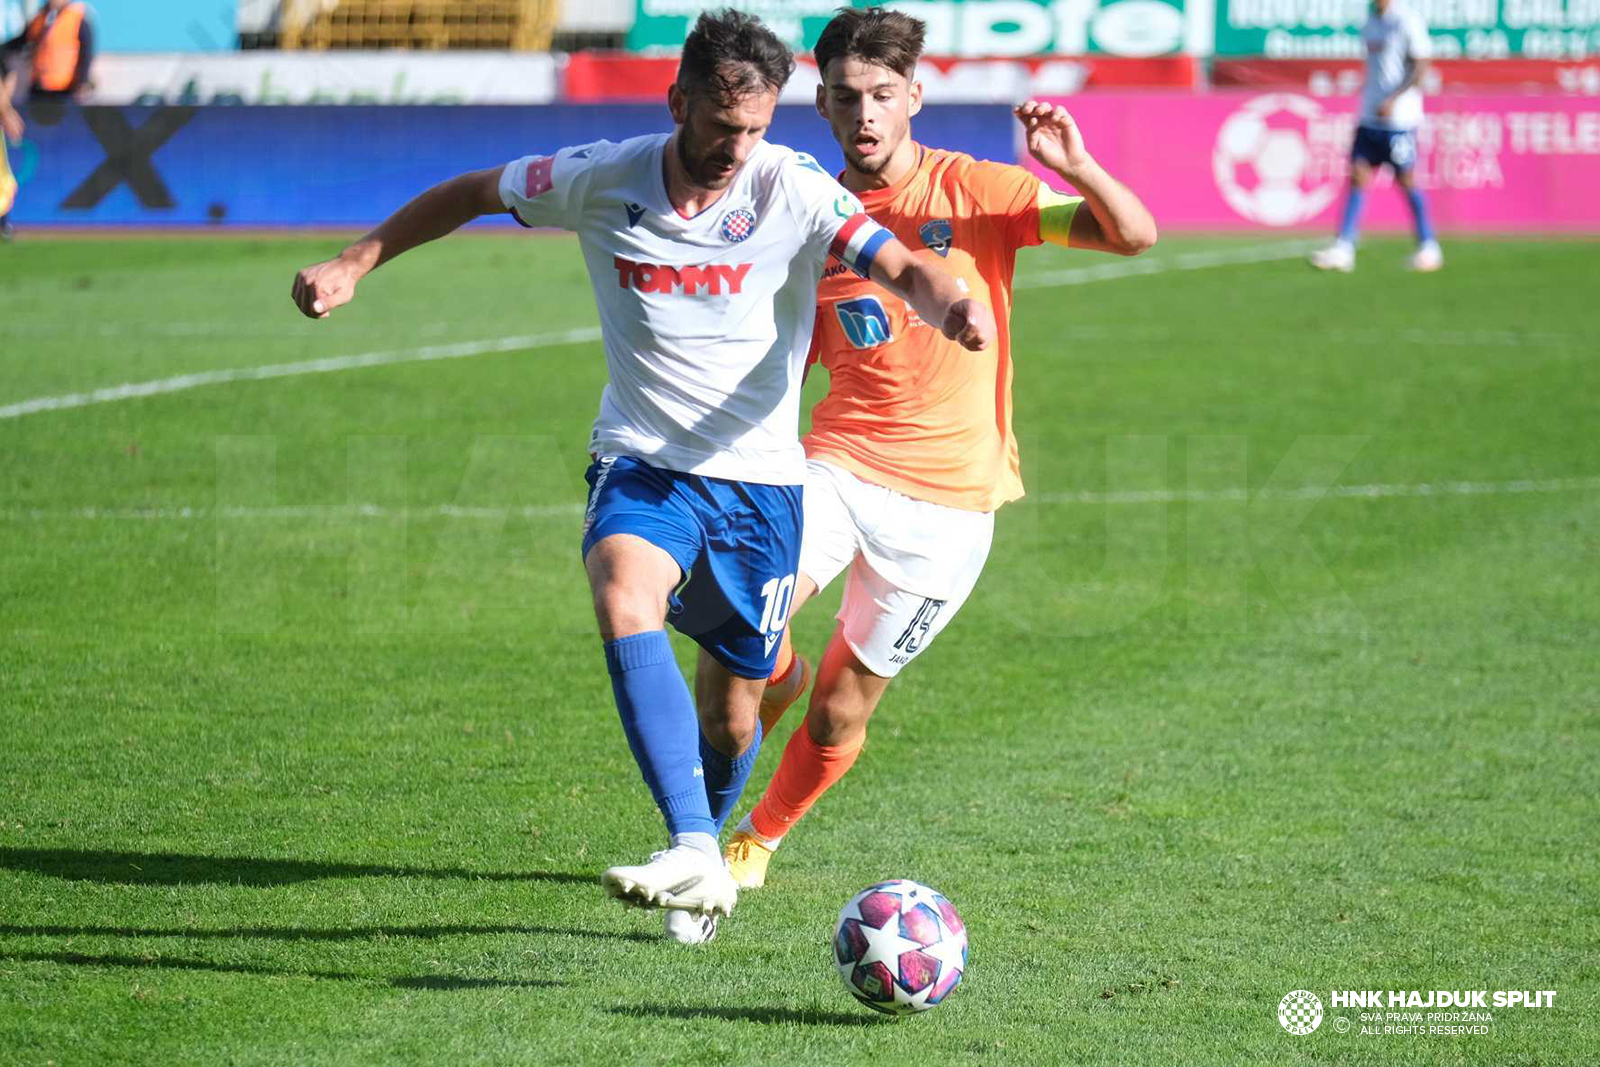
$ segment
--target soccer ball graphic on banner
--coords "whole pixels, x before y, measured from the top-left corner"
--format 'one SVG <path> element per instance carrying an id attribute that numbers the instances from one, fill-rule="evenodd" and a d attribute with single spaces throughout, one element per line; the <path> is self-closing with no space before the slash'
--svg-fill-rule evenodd
<path id="1" fill-rule="evenodd" d="M 1217 188 L 1233 211 L 1250 220 L 1270 226 L 1290 226 L 1312 219 L 1330 205 L 1341 188 L 1342 171 L 1329 165 L 1332 143 L 1322 143 L 1332 131 L 1319 103 L 1311 99 L 1286 92 L 1255 97 L 1227 118 L 1219 129 L 1213 151 L 1213 170 Z"/>
<path id="2" fill-rule="evenodd" d="M 855 895 L 841 910 L 834 933 L 834 957 L 841 980 L 852 995 L 872 1009 L 894 1015 L 922 1012 L 943 1002 L 961 980 L 966 965 L 967 941 L 965 926 L 952 903 L 933 889 L 912 881 L 898 880 L 875 884 Z"/>

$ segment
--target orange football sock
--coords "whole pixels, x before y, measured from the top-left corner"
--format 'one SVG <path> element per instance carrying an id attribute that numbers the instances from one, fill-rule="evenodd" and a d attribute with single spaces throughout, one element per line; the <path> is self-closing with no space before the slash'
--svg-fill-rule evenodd
<path id="1" fill-rule="evenodd" d="M 815 803 L 831 786 L 844 776 L 857 759 L 865 739 L 846 746 L 821 746 L 813 740 L 807 727 L 803 722 L 793 733 L 785 749 L 779 766 L 764 795 L 750 814 L 750 822 L 757 835 L 769 841 L 780 839 Z"/>
<path id="2" fill-rule="evenodd" d="M 767 681 L 768 686 L 778 685 L 785 681 L 796 663 L 789 629 L 786 627 L 782 633 L 780 645 L 773 670 Z"/>

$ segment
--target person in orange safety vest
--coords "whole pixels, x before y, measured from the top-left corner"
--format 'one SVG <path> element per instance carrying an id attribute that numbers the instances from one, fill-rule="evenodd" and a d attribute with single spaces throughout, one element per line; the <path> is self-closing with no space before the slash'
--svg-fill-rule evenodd
<path id="1" fill-rule="evenodd" d="M 76 94 L 85 84 L 94 55 L 93 27 L 87 5 L 79 0 L 49 0 L 29 22 L 22 35 L 3 46 L 9 53 L 27 50 L 29 54 L 27 90 L 34 97 L 63 97 Z"/>
<path id="2" fill-rule="evenodd" d="M 92 23 L 88 6 L 80 0 L 47 0 L 18 37 L 0 46 L 0 138 L 0 240 L 10 241 L 14 232 L 8 216 L 18 185 L 5 157 L 5 142 L 19 143 L 25 127 L 20 113 L 13 104 L 13 98 L 43 100 L 73 98 L 84 88 L 95 53 Z"/>

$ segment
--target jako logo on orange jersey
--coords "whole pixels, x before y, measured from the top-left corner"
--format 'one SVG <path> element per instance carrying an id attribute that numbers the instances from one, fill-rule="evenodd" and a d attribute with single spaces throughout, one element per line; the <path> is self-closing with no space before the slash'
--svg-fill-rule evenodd
<path id="1" fill-rule="evenodd" d="M 716 264 L 680 267 L 635 262 L 619 257 L 614 257 L 614 264 L 619 273 L 619 287 L 636 289 L 642 292 L 669 293 L 679 287 L 687 295 L 695 295 L 702 287 L 708 295 L 739 294 L 745 277 L 752 265 L 748 263 L 736 265 Z"/>

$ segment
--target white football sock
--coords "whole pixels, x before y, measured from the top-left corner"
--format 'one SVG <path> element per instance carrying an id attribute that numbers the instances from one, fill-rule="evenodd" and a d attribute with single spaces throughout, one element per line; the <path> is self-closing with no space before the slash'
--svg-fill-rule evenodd
<path id="1" fill-rule="evenodd" d="M 713 835 L 701 832 L 672 833 L 670 840 L 671 847 L 687 846 L 695 849 L 720 862 L 721 854 L 717 840 Z"/>

